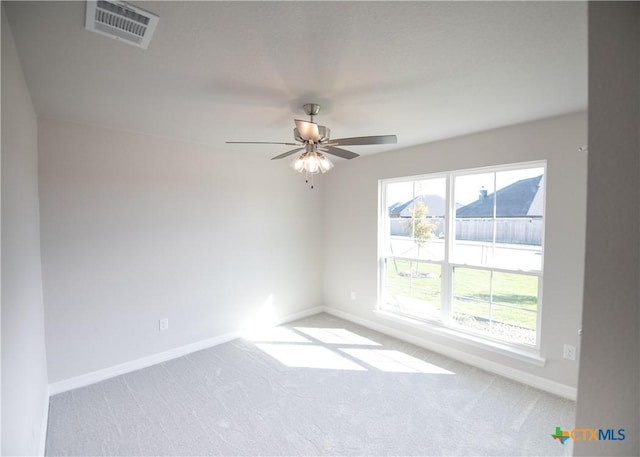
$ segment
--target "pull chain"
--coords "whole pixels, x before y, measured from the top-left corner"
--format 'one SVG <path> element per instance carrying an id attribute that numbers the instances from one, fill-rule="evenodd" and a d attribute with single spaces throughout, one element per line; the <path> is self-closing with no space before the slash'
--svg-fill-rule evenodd
<path id="1" fill-rule="evenodd" d="M 313 176 L 313 174 L 310 175 L 307 171 L 306 174 L 306 176 L 305 183 L 310 184 L 310 188 L 313 189 L 314 189 Z"/>

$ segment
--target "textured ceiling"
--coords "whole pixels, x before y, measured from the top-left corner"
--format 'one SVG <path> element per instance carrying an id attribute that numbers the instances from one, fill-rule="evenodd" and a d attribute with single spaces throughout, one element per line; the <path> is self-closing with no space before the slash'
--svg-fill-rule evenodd
<path id="1" fill-rule="evenodd" d="M 350 148 L 359 153 L 368 154 L 587 108 L 587 8 L 580 2 L 132 2 L 160 16 L 159 25 L 147 51 L 84 30 L 85 2 L 4 2 L 37 115 L 206 144 L 230 150 L 263 152 L 267 157 L 288 147 L 225 145 L 224 140 L 269 141 L 292 141 L 293 117 L 306 119 L 301 107 L 306 102 L 321 103 L 322 109 L 316 121 L 331 128 L 333 137 L 385 134 L 398 134 L 397 146 L 361 146 Z"/>

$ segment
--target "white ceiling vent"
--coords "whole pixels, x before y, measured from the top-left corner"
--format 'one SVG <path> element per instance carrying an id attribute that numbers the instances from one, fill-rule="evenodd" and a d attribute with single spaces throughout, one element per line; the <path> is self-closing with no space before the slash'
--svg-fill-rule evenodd
<path id="1" fill-rule="evenodd" d="M 87 1 L 86 20 L 86 29 L 112 38 L 117 39 L 142 48 L 147 49 L 156 27 L 159 20 L 158 16 L 134 6 L 121 2 L 98 0 L 100 1 L 92 1 Z"/>

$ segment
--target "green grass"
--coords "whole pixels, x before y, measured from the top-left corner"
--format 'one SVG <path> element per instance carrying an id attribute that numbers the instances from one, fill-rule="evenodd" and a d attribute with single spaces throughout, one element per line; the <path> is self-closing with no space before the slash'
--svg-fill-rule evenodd
<path id="1" fill-rule="evenodd" d="M 499 322 L 528 329 L 535 330 L 537 322 L 537 302 L 538 280 L 536 276 L 497 272 L 493 272 L 493 298 L 491 302 L 491 271 L 466 268 L 456 268 L 454 273 L 453 302 L 453 314 L 455 319 L 463 321 L 467 318 Z M 389 259 L 386 272 L 387 290 L 399 309 L 421 315 L 432 315 L 440 310 L 441 302 L 441 274 L 439 265 L 433 264 Z"/>
<path id="2" fill-rule="evenodd" d="M 493 299 L 490 307 L 491 272 L 466 268 L 456 268 L 454 274 L 454 293 L 453 314 L 457 317 L 469 316 L 476 318 L 490 320 L 534 330 L 537 323 L 537 300 L 538 278 L 534 276 L 497 272 L 493 272 Z"/>
<path id="3" fill-rule="evenodd" d="M 493 303 L 517 305 L 524 307 L 533 306 L 535 310 L 537 303 L 537 290 L 538 286 L 537 277 L 510 273 L 493 272 Z M 490 273 L 489 271 L 458 267 L 455 269 L 454 284 L 454 295 L 462 297 L 472 297 L 479 300 L 488 301 L 490 297 Z"/>
<path id="4" fill-rule="evenodd" d="M 419 315 L 428 315 L 439 314 L 441 303 L 441 273 L 439 265 L 401 260 L 389 259 L 387 267 L 387 292 L 393 299 L 396 305 L 400 310 Z"/>

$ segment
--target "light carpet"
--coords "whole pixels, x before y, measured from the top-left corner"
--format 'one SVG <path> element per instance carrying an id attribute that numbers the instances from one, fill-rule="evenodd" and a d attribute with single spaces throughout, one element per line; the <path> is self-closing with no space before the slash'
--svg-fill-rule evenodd
<path id="1" fill-rule="evenodd" d="M 557 426 L 573 429 L 575 403 L 483 371 L 326 314 L 319 314 L 247 339 L 240 339 L 79 389 L 51 397 L 46 452 L 47 456 L 218 455 L 433 455 L 462 456 L 571 455 L 571 441 L 562 444 L 550 436 Z"/>

